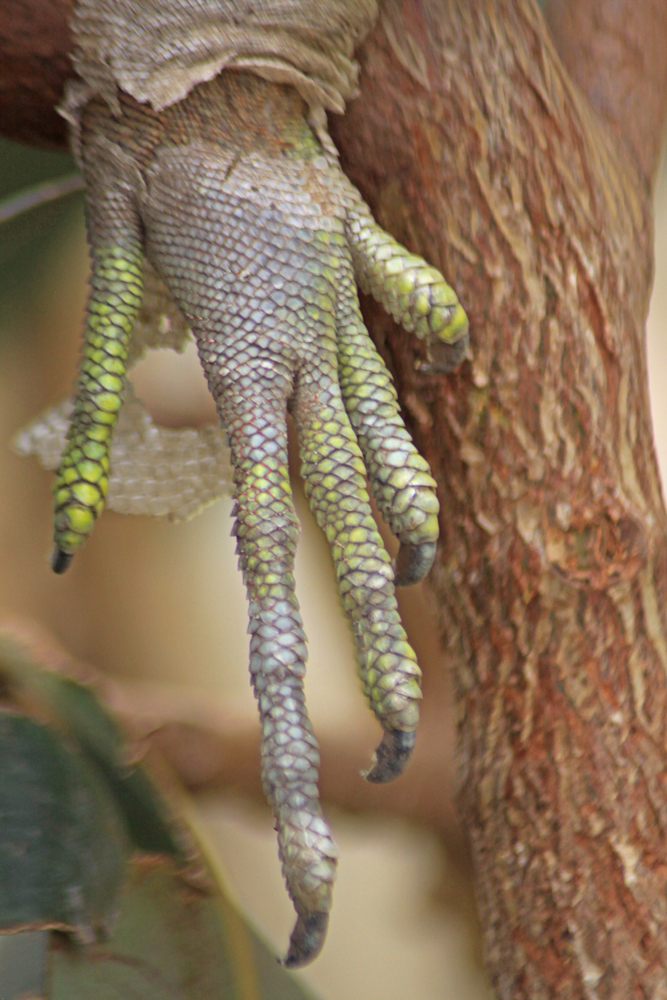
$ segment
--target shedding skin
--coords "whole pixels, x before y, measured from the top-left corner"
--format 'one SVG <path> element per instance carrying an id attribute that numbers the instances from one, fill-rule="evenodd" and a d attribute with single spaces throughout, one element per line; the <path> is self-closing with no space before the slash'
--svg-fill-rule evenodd
<path id="1" fill-rule="evenodd" d="M 394 587 L 420 581 L 432 566 L 438 534 L 438 505 L 433 478 L 404 426 L 392 381 L 364 326 L 357 298 L 356 283 L 376 297 L 406 329 L 426 342 L 426 373 L 448 370 L 466 352 L 468 323 L 458 300 L 437 270 L 406 250 L 376 225 L 363 201 L 308 125 L 306 105 L 295 89 L 237 72 L 225 72 L 160 113 L 120 92 L 120 114 L 114 115 L 100 97 L 90 100 L 81 113 L 80 153 L 87 187 L 87 216 L 93 275 L 81 368 L 71 426 L 55 484 L 55 572 L 64 571 L 104 507 L 112 431 L 121 405 L 132 326 L 141 302 L 141 259 L 146 255 L 191 327 L 211 393 L 230 444 L 235 483 L 234 532 L 248 598 L 251 676 L 262 724 L 262 778 L 275 818 L 284 877 L 298 917 L 284 964 L 296 968 L 314 959 L 324 943 L 338 852 L 321 811 L 318 789 L 319 750 L 306 709 L 303 684 L 308 649 L 292 578 L 298 531 L 288 474 L 286 416 L 290 411 L 297 426 L 306 496 L 331 545 L 340 596 L 354 634 L 363 689 L 385 733 L 366 780 L 380 783 L 400 775 L 415 743 L 421 674 L 399 617 Z M 401 544 L 393 567 L 373 520 L 367 483 L 385 519 Z"/>

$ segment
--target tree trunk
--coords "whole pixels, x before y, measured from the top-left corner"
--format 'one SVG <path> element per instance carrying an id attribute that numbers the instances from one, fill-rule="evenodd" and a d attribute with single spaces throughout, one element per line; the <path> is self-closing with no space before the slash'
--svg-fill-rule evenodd
<path id="1" fill-rule="evenodd" d="M 362 95 L 334 130 L 346 168 L 384 227 L 442 269 L 458 291 L 471 318 L 471 355 L 457 374 L 431 379 L 419 375 L 413 363 L 419 348 L 369 303 L 366 316 L 395 373 L 417 443 L 437 471 L 443 511 L 440 560 L 432 575 L 459 700 L 459 809 L 472 841 L 487 965 L 499 998 L 515 999 L 667 997 L 667 814 L 665 737 L 667 704 L 666 521 L 651 434 L 644 335 L 651 283 L 652 234 L 648 183 L 577 92 L 560 63 L 536 6 L 527 0 L 426 0 L 408 3 L 392 0 L 363 51 Z"/>
<path id="2" fill-rule="evenodd" d="M 666 770 L 667 650 L 667 524 L 651 436 L 644 337 L 652 270 L 650 181 L 655 169 L 666 90 L 667 4 L 650 0 L 611 4 L 600 0 L 553 0 L 548 9 L 559 46 L 591 105 L 568 77 L 533 0 L 387 0 L 379 24 L 362 48 L 361 97 L 333 127 L 345 166 L 385 228 L 442 269 L 458 291 L 471 319 L 472 351 L 458 374 L 422 377 L 413 364 L 420 348 L 368 302 L 369 323 L 395 374 L 415 438 L 438 476 L 443 513 L 440 559 L 432 575 L 459 700 L 459 811 L 472 841 L 488 968 L 499 998 L 510 1000 L 619 1000 L 667 997 L 667 815 Z M 627 54 L 631 40 L 644 60 L 638 70 L 599 40 L 605 13 L 607 36 Z M 644 49 L 633 26 L 624 46 L 622 13 L 644 26 Z M 599 59 L 599 71 L 584 62 L 587 51 Z"/>

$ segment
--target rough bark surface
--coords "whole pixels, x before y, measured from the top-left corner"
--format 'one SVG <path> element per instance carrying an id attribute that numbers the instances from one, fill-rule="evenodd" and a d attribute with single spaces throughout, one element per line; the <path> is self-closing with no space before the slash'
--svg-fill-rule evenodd
<path id="1" fill-rule="evenodd" d="M 439 266 L 459 291 L 471 319 L 472 356 L 455 375 L 422 379 L 414 369 L 415 347 L 369 305 L 370 324 L 391 360 L 418 443 L 438 474 L 443 509 L 440 560 L 432 575 L 460 700 L 460 813 L 472 839 L 488 967 L 498 996 L 507 1000 L 594 1000 L 667 996 L 667 830 L 666 753 L 667 668 L 665 515 L 653 446 L 647 392 L 644 330 L 651 283 L 651 229 L 648 185 L 570 83 L 533 3 L 505 0 L 392 3 L 363 52 L 362 95 L 335 129 L 348 171 L 387 230 Z"/>
<path id="2" fill-rule="evenodd" d="M 433 575 L 460 705 L 460 815 L 472 838 L 488 966 L 498 997 L 504 1000 L 618 1000 L 667 997 L 667 722 L 666 520 L 652 443 L 643 334 L 651 284 L 650 184 L 659 143 L 643 144 L 651 129 L 629 127 L 644 99 L 626 99 L 635 72 L 612 94 L 621 74 L 603 59 L 610 83 L 595 97 L 599 76 L 577 71 L 576 32 L 563 31 L 560 43 L 581 87 L 613 131 L 597 119 L 561 64 L 532 0 L 387 0 L 381 21 L 362 49 L 362 97 L 334 127 L 347 169 L 387 230 L 442 269 L 458 290 L 471 317 L 472 353 L 457 375 L 423 378 L 415 370 L 416 345 L 369 305 L 370 325 L 393 366 L 416 439 L 437 473 L 443 506 L 441 559 Z M 661 48 L 648 45 L 636 62 L 649 82 Z M 656 75 L 657 95 L 651 116 L 661 117 L 665 92 Z M 648 0 L 640 6 L 656 10 L 653 30 L 659 35 L 663 7 Z M 581 10 L 599 8 L 597 0 L 580 1 Z"/>

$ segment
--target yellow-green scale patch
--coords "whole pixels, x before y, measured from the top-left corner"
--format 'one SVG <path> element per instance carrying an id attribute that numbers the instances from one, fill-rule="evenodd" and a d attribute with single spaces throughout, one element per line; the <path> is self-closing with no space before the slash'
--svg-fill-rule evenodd
<path id="1" fill-rule="evenodd" d="M 417 451 L 405 426 L 398 406 L 397 395 L 386 366 L 372 343 L 364 325 L 351 279 L 341 283 L 337 340 L 339 381 L 347 413 L 362 450 L 373 495 L 393 533 L 403 542 L 413 545 L 436 542 L 439 533 L 436 485 L 426 461 Z"/>
<path id="2" fill-rule="evenodd" d="M 456 343 L 468 330 L 467 317 L 455 293 L 438 270 L 428 264 L 420 257 L 411 253 L 377 225 L 368 212 L 356 208 L 348 216 L 347 231 L 357 276 L 363 290 L 373 295 L 408 332 L 413 332 L 421 339 L 434 337 L 445 343 Z"/>
<path id="3" fill-rule="evenodd" d="M 109 454 L 112 433 L 121 407 L 130 337 L 141 302 L 142 290 L 142 257 L 137 247 L 113 246 L 94 250 L 92 290 L 88 306 L 84 346 L 67 445 L 63 453 L 54 486 L 55 502 L 55 543 L 61 551 L 71 554 L 83 543 L 104 507 L 108 488 Z"/>
<path id="4" fill-rule="evenodd" d="M 323 391 L 318 401 L 321 407 L 319 416 L 307 414 L 297 408 L 295 414 L 299 428 L 303 476 L 309 503 L 331 546 L 341 600 L 352 624 L 358 651 L 359 672 L 364 692 L 375 714 L 385 729 L 413 730 L 417 724 L 421 673 L 400 620 L 393 587 L 390 562 L 370 510 L 362 455 L 341 402 Z M 330 463 L 326 460 L 333 453 L 336 461 Z"/>

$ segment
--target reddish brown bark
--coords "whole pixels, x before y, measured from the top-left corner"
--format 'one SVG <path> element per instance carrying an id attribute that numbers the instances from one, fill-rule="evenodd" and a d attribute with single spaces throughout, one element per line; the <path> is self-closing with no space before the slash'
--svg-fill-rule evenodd
<path id="1" fill-rule="evenodd" d="M 473 842 L 487 961 L 498 997 L 514 1000 L 612 1000 L 667 997 L 667 730 L 666 520 L 651 437 L 643 340 L 651 277 L 650 179 L 654 172 L 666 95 L 664 3 L 636 0 L 624 21 L 612 21 L 627 5 L 593 0 L 551 3 L 551 23 L 580 89 L 571 84 L 532 0 L 387 0 L 382 19 L 363 49 L 362 97 L 334 127 L 347 169 L 386 228 L 443 269 L 453 282 L 471 315 L 472 353 L 458 374 L 439 378 L 418 377 L 413 360 L 418 348 L 379 311 L 367 309 L 373 331 L 394 369 L 415 436 L 437 472 L 443 505 L 441 553 L 433 578 L 460 704 L 460 813 Z"/>
<path id="2" fill-rule="evenodd" d="M 510 1000 L 658 997 L 667 987 L 667 817 L 666 772 L 667 646 L 664 610 L 667 579 L 666 522 L 652 442 L 647 393 L 644 328 L 650 290 L 651 226 L 647 184 L 568 80 L 532 2 L 403 2 L 394 0 L 364 50 L 361 96 L 335 130 L 348 169 L 384 226 L 443 269 L 459 291 L 471 317 L 472 355 L 457 375 L 423 379 L 414 370 L 415 347 L 377 310 L 369 309 L 372 326 L 393 364 L 416 437 L 438 473 L 443 509 L 440 561 L 433 575 L 460 702 L 460 813 L 472 839 L 488 967 L 498 996 Z"/>

